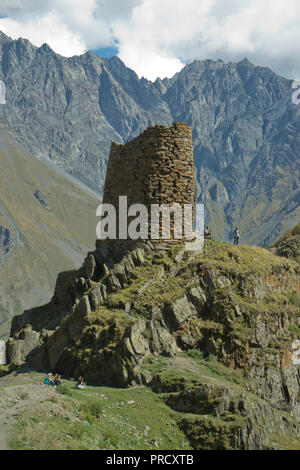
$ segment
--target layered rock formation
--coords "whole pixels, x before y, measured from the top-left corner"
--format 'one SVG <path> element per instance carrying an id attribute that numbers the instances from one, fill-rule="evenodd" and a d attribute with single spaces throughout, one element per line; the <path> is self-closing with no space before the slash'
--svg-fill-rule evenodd
<path id="1" fill-rule="evenodd" d="M 14 237 L 8 227 L 7 227 L 0 225 L 0 258 L 2 254 L 3 255 L 8 254 L 9 251 L 14 247 L 15 243 Z"/>
<path id="2" fill-rule="evenodd" d="M 204 255 L 186 252 L 178 247 L 163 247 L 158 251 L 149 243 L 118 258 L 112 247 L 98 243 L 98 248 L 89 254 L 80 270 L 61 274 L 58 278 L 54 296 L 50 304 L 26 312 L 13 320 L 11 334 L 7 347 L 8 361 L 18 361 L 24 356 L 31 365 L 61 372 L 69 376 L 84 375 L 88 381 L 109 385 L 126 386 L 136 383 L 145 384 L 164 394 L 169 405 L 182 412 L 194 413 L 193 417 L 183 419 L 182 425 L 196 448 L 206 448 L 204 442 L 213 428 L 218 438 L 215 444 L 206 442 L 209 448 L 227 448 L 271 448 L 272 434 L 289 432 L 295 439 L 300 430 L 299 373 L 300 354 L 298 293 L 300 277 L 299 265 L 293 261 L 278 257 L 261 248 L 237 247 L 217 242 L 207 242 Z M 214 358 L 216 367 L 223 367 L 223 373 L 235 383 L 213 383 L 207 388 L 206 373 L 199 371 L 190 380 L 188 370 L 172 378 L 172 371 L 165 367 L 160 371 L 149 366 L 156 357 L 180 357 L 183 351 L 198 351 L 205 358 Z"/>
<path id="3" fill-rule="evenodd" d="M 271 251 L 275 253 L 280 256 L 283 256 L 288 258 L 293 259 L 299 263 L 300 261 L 300 223 L 298 225 L 286 231 L 284 235 L 272 245 L 270 247 Z"/>
<path id="4" fill-rule="evenodd" d="M 5 364 L 6 364 L 6 349 L 5 342 L 0 340 L 0 365 Z"/>

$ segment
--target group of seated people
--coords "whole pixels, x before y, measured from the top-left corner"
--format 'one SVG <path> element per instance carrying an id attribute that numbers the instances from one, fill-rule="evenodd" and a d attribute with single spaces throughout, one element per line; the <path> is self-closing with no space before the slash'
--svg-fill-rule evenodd
<path id="1" fill-rule="evenodd" d="M 52 373 L 48 373 L 44 380 L 44 384 L 49 385 L 55 386 L 63 384 L 62 383 L 60 379 L 61 379 L 61 375 L 57 373 L 53 376 Z"/>
<path id="2" fill-rule="evenodd" d="M 53 376 L 52 373 L 48 373 L 44 380 L 44 384 L 52 386 L 55 386 L 62 385 L 61 379 L 61 375 L 57 373 Z M 80 376 L 75 386 L 75 388 L 79 389 L 83 389 L 85 388 L 85 384 L 84 379 L 82 376 Z"/>

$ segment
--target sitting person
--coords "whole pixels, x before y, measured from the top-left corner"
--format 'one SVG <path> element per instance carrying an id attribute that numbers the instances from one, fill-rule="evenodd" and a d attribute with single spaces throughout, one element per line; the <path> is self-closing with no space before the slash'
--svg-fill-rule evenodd
<path id="1" fill-rule="evenodd" d="M 54 383 L 54 380 L 52 374 L 53 373 L 48 373 L 44 380 L 44 384 L 48 385 L 52 385 L 53 387 Z"/>
<path id="2" fill-rule="evenodd" d="M 84 380 L 82 376 L 80 376 L 77 383 L 76 384 L 76 389 L 84 389 L 85 387 L 85 385 Z"/>
<path id="3" fill-rule="evenodd" d="M 61 375 L 57 373 L 56 373 L 54 377 L 54 385 L 62 385 L 62 383 L 60 379 L 61 379 Z"/>
<path id="4" fill-rule="evenodd" d="M 204 231 L 204 238 L 213 239 L 213 237 L 210 230 L 209 229 L 207 225 L 206 224 Z"/>

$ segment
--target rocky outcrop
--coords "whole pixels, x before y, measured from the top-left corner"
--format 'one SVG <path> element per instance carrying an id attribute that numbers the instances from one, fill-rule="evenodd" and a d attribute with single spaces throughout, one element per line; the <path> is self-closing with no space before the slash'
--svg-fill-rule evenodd
<path id="1" fill-rule="evenodd" d="M 289 416 L 284 412 L 277 410 L 265 400 L 253 396 L 240 386 L 241 381 L 231 382 L 230 377 L 222 376 L 222 370 L 218 370 L 218 374 L 214 378 L 200 374 L 193 379 L 189 378 L 182 372 L 168 376 L 166 372 L 159 373 L 151 380 L 150 387 L 163 399 L 165 403 L 178 413 L 177 420 L 195 449 L 220 450 L 238 449 L 243 450 L 258 450 L 274 448 L 276 437 L 287 433 L 294 432 L 295 436 L 299 436 L 300 430 L 299 423 L 293 416 Z"/>
<path id="2" fill-rule="evenodd" d="M 6 364 L 6 347 L 5 342 L 0 340 L 0 365 Z"/>
<path id="3" fill-rule="evenodd" d="M 6 227 L 0 225 L 0 257 L 9 253 L 16 244 L 15 238 L 10 229 Z"/>
<path id="4" fill-rule="evenodd" d="M 201 407 L 195 409 L 198 416 L 187 417 L 183 418 L 180 425 L 189 439 L 195 449 L 220 450 L 267 450 L 274 449 L 274 443 L 271 436 L 294 432 L 295 437 L 299 435 L 299 424 L 290 417 L 286 418 L 284 415 L 277 412 L 265 402 L 261 401 L 254 402 L 250 400 L 245 396 L 234 400 L 229 395 L 229 390 L 220 392 L 224 395 L 217 400 L 218 409 L 218 413 L 206 416 L 201 415 Z M 184 403 L 193 403 L 194 399 L 191 400 L 189 396 L 184 398 Z M 206 398 L 204 395 L 203 399 L 205 403 Z M 172 407 L 175 403 L 171 403 Z M 220 411 L 220 407 L 224 408 Z"/>
<path id="5" fill-rule="evenodd" d="M 54 295 L 50 303 L 13 319 L 11 336 L 7 344 L 8 362 L 17 362 L 24 358 L 34 367 L 42 367 L 71 376 L 83 375 L 88 381 L 123 387 L 138 383 L 147 385 L 162 396 L 166 403 L 180 415 L 179 423 L 195 449 L 261 449 L 274 448 L 277 437 L 286 434 L 298 437 L 300 430 L 300 409 L 299 394 L 300 372 L 300 332 L 295 286 L 299 280 L 300 273 L 298 263 L 274 256 L 267 251 L 259 248 L 235 247 L 216 242 L 206 242 L 204 254 L 185 252 L 179 247 L 164 246 L 159 250 L 148 243 L 129 251 L 127 245 L 98 241 L 96 251 L 88 253 L 81 270 L 59 274 Z M 205 358 L 214 358 L 213 369 L 205 371 L 205 360 L 192 380 L 188 370 L 174 377 L 167 367 L 160 374 L 146 364 L 149 358 L 176 358 L 184 351 L 195 351 Z M 224 367 L 215 374 L 215 367 Z"/>
<path id="6" fill-rule="evenodd" d="M 276 245 L 275 251 L 278 256 L 281 256 L 289 258 L 294 260 L 300 263 L 300 235 L 296 235 L 291 237 L 290 237 L 280 242 Z"/>
<path id="7" fill-rule="evenodd" d="M 37 191 L 34 194 L 34 196 L 42 207 L 49 210 L 49 208 L 48 204 L 46 200 L 47 199 L 45 195 L 39 190 L 35 190 Z"/>
<path id="8" fill-rule="evenodd" d="M 6 351 L 8 362 L 11 363 L 20 362 L 39 345 L 40 334 L 32 329 L 31 325 L 27 324 L 25 327 L 19 330 L 17 335 L 14 336 L 14 338 L 10 338 L 6 344 Z"/>
<path id="9" fill-rule="evenodd" d="M 276 257 L 263 249 L 244 247 L 237 248 L 216 242 L 207 242 L 205 255 L 185 252 L 178 246 L 158 251 L 148 243 L 124 253 L 124 247 L 98 242 L 96 250 L 89 253 L 81 269 L 59 275 L 54 295 L 50 303 L 13 319 L 10 339 L 7 344 L 7 354 L 9 362 L 20 360 L 25 356 L 34 366 L 55 369 L 71 376 L 82 374 L 90 381 L 122 386 L 151 381 L 152 375 L 143 369 L 143 361 L 149 355 L 175 356 L 180 351 L 197 348 L 207 356 L 212 355 L 228 367 L 239 368 L 252 380 L 252 392 L 278 409 L 288 409 L 293 416 L 298 416 L 299 367 L 297 337 L 299 331 L 296 294 L 300 268 L 295 262 Z"/>

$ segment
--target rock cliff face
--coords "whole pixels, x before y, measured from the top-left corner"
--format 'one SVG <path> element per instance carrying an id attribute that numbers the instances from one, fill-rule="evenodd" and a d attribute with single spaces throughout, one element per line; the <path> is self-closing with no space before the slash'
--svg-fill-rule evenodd
<path id="1" fill-rule="evenodd" d="M 0 340 L 0 365 L 6 364 L 6 351 L 5 342 Z"/>
<path id="2" fill-rule="evenodd" d="M 0 225 L 0 257 L 6 254 L 8 254 L 15 244 L 15 242 L 12 234 L 8 227 L 7 227 Z"/>
<path id="3" fill-rule="evenodd" d="M 283 256 L 288 258 L 293 259 L 299 263 L 300 263 L 300 223 L 293 228 L 286 231 L 284 235 L 277 240 L 270 248 L 273 252 L 280 256 Z"/>
<path id="4" fill-rule="evenodd" d="M 206 205 L 206 217 L 218 238 L 228 240 L 233 225 L 239 223 L 244 243 L 266 245 L 277 239 L 282 231 L 295 223 L 300 200 L 299 175 L 299 141 L 300 107 L 292 103 L 292 81 L 278 76 L 268 68 L 256 67 L 246 59 L 238 63 L 225 64 L 221 61 L 194 61 L 171 79 L 158 80 L 154 83 L 140 79 L 117 58 L 101 59 L 90 52 L 68 59 L 54 53 L 46 44 L 38 49 L 24 39 L 14 41 L 0 33 L 0 79 L 5 80 L 7 91 L 6 105 L 0 107 L 0 121 L 7 123 L 13 134 L 36 156 L 50 159 L 101 193 L 103 187 L 108 155 L 111 141 L 123 143 L 139 134 L 150 125 L 159 123 L 169 125 L 173 122 L 185 122 L 193 128 L 194 154 L 197 177 L 197 199 Z"/>
<path id="5" fill-rule="evenodd" d="M 81 270 L 62 273 L 58 277 L 54 296 L 49 304 L 29 311 L 13 319 L 11 336 L 7 343 L 7 357 L 9 362 L 17 362 L 24 358 L 35 367 L 42 367 L 71 376 L 84 375 L 88 381 L 117 386 L 128 386 L 135 383 L 144 384 L 163 395 L 163 399 L 175 410 L 183 413 L 181 425 L 195 448 L 247 448 L 251 449 L 274 448 L 285 433 L 295 440 L 300 431 L 299 371 L 300 359 L 299 290 L 300 272 L 299 263 L 277 256 L 262 248 L 234 247 L 224 243 L 207 241 L 204 254 L 198 254 L 162 244 L 154 249 L 150 243 L 142 244 L 123 256 L 114 243 L 97 241 L 96 251 L 88 253 Z M 199 366 L 196 370 L 188 361 L 188 357 L 199 360 Z M 184 355 L 186 361 L 182 368 L 176 364 Z"/>

